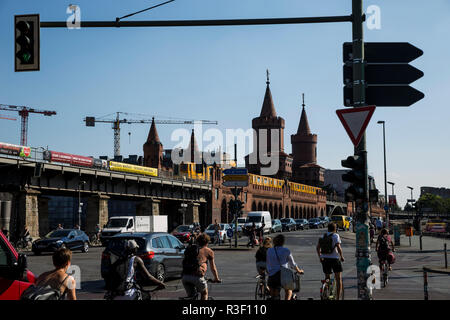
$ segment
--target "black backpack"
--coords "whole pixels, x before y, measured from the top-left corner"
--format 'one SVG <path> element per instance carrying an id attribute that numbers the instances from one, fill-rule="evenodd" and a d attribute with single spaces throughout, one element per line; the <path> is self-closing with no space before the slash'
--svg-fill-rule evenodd
<path id="1" fill-rule="evenodd" d="M 190 244 L 185 250 L 184 254 L 184 258 L 182 262 L 183 270 L 183 274 L 193 275 L 194 274 L 198 274 L 199 272 L 199 266 L 200 266 L 198 258 L 200 247 L 196 244 Z"/>
<path id="2" fill-rule="evenodd" d="M 383 236 L 381 236 L 379 240 L 379 251 L 384 252 L 389 252 L 390 250 L 390 244 L 388 240 Z"/>
<path id="3" fill-rule="evenodd" d="M 330 254 L 332 253 L 334 249 L 333 242 L 333 235 L 334 233 L 329 234 L 329 236 L 326 232 L 323 237 L 319 239 L 319 243 L 320 249 L 322 254 Z"/>
<path id="4" fill-rule="evenodd" d="M 105 278 L 105 289 L 108 291 L 117 291 L 121 288 L 124 283 L 126 279 L 127 273 L 127 264 L 128 260 L 127 257 L 120 256 L 115 262 L 110 265 L 109 269 Z"/>
<path id="5" fill-rule="evenodd" d="M 48 285 L 44 286 L 40 286 L 32 285 L 25 290 L 22 295 L 20 299 L 24 301 L 47 300 L 61 300 L 64 296 L 64 294 L 61 294 L 61 287 L 64 283 L 68 277 L 68 274 L 64 279 L 59 286 L 57 290 Z"/>

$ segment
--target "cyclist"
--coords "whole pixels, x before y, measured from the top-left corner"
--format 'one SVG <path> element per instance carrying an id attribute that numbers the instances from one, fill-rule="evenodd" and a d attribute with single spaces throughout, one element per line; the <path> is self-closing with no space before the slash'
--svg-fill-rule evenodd
<path id="1" fill-rule="evenodd" d="M 284 247 L 283 246 L 285 242 L 285 237 L 282 235 L 277 235 L 273 240 L 273 247 L 267 250 L 267 257 L 266 261 L 267 267 L 267 272 L 269 276 L 268 280 L 268 284 L 270 292 L 270 296 L 274 299 L 280 299 L 281 279 L 281 266 L 286 268 L 290 267 L 294 269 L 298 273 L 303 275 L 304 271 L 298 267 L 294 260 L 292 255 L 289 249 Z M 285 288 L 285 300 L 291 300 L 292 296 L 292 290 Z"/>
<path id="2" fill-rule="evenodd" d="M 141 258 L 136 255 L 139 247 L 135 240 L 127 240 L 125 246 L 125 255 L 122 257 L 111 266 L 111 276 L 114 278 L 108 280 L 112 282 L 108 293 L 113 298 L 117 300 L 134 300 L 138 298 L 139 294 L 138 290 L 136 287 L 136 271 L 140 271 L 146 278 L 157 285 L 159 289 L 164 289 L 165 287 L 164 283 L 160 281 L 151 275 L 145 266 Z"/>
<path id="3" fill-rule="evenodd" d="M 267 254 L 267 250 L 272 247 L 272 240 L 270 237 L 266 237 L 260 247 L 257 251 L 255 255 L 256 261 L 256 265 L 257 271 L 261 278 L 261 279 L 265 279 L 266 265 Z M 266 288 L 268 290 L 269 290 L 267 286 Z"/>
<path id="4" fill-rule="evenodd" d="M 333 271 L 335 275 L 337 294 L 336 298 L 338 301 L 342 294 L 343 283 L 342 282 L 342 273 L 343 269 L 342 262 L 345 261 L 341 245 L 341 240 L 339 234 L 336 233 L 337 227 L 335 223 L 330 223 L 328 226 L 328 232 L 321 238 L 320 238 L 316 248 L 317 253 L 321 262 L 325 276 L 326 276 L 325 281 L 329 281 Z"/>
<path id="5" fill-rule="evenodd" d="M 395 260 L 395 257 L 393 253 L 391 253 L 395 251 L 394 245 L 390 236 L 389 235 L 388 230 L 384 228 L 385 229 L 382 229 L 376 243 L 376 251 L 378 256 L 380 268 L 381 271 L 382 269 L 382 264 L 383 260 L 388 262 L 389 270 L 392 270 L 391 264 L 393 264 Z"/>
<path id="6" fill-rule="evenodd" d="M 99 224 L 97 224 L 95 228 L 95 233 L 96 239 L 94 240 L 99 241 L 100 241 L 100 239 L 101 229 Z"/>
<path id="7" fill-rule="evenodd" d="M 205 277 L 207 270 L 208 260 L 210 265 L 212 273 L 214 277 L 213 283 L 214 282 L 220 283 L 221 281 L 219 277 L 214 258 L 214 253 L 208 246 L 210 238 L 207 234 L 203 233 L 197 237 L 197 243 L 188 247 L 185 251 L 185 256 L 183 263 L 182 282 L 188 297 L 194 297 L 198 291 L 201 295 L 201 300 L 208 300 L 208 286 Z"/>

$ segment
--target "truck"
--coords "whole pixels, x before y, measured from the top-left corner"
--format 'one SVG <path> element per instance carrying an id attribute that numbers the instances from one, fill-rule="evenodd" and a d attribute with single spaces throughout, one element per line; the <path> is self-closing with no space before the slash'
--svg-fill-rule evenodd
<path id="1" fill-rule="evenodd" d="M 100 236 L 100 240 L 103 246 L 106 245 L 107 241 L 112 237 L 117 234 L 128 232 L 168 232 L 168 224 L 166 215 L 157 215 L 153 216 L 117 216 L 109 218 L 108 222 L 102 230 Z"/>
<path id="2" fill-rule="evenodd" d="M 251 211 L 253 212 L 248 212 L 247 217 L 247 219 L 244 226 L 246 228 L 250 227 L 255 223 L 256 228 L 261 228 L 262 224 L 264 224 L 264 228 L 263 232 L 265 233 L 269 233 L 271 232 L 272 224 L 271 215 L 269 211 Z"/>

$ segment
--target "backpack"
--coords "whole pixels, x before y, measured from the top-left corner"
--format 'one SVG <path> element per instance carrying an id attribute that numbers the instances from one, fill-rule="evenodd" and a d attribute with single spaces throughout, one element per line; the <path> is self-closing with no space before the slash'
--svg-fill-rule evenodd
<path id="1" fill-rule="evenodd" d="M 105 289 L 108 291 L 125 291 L 124 285 L 126 281 L 127 277 L 128 269 L 128 262 L 127 264 L 128 259 L 125 257 L 119 257 L 115 262 L 111 264 L 109 269 L 105 277 Z"/>
<path id="2" fill-rule="evenodd" d="M 333 242 L 333 235 L 334 233 L 329 234 L 329 236 L 326 232 L 323 237 L 319 239 L 319 243 L 320 249 L 322 254 L 330 254 L 332 253 L 334 249 Z"/>
<path id="3" fill-rule="evenodd" d="M 44 286 L 40 286 L 32 285 L 27 288 L 23 293 L 20 299 L 24 301 L 47 300 L 61 300 L 65 294 L 61 294 L 61 287 L 69 276 L 68 274 L 61 283 L 57 290 L 48 285 Z"/>
<path id="4" fill-rule="evenodd" d="M 198 258 L 200 247 L 196 244 L 190 244 L 185 250 L 184 254 L 184 258 L 182 262 L 183 272 L 183 274 L 193 275 L 194 274 L 199 274 L 199 268 L 200 266 Z"/>
<path id="5" fill-rule="evenodd" d="M 379 251 L 383 252 L 387 252 L 390 251 L 389 241 L 383 236 L 384 237 L 380 237 L 379 242 Z"/>

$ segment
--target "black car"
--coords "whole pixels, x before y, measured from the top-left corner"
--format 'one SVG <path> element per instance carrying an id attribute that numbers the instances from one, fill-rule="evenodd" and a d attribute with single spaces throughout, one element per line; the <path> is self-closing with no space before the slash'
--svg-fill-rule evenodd
<path id="1" fill-rule="evenodd" d="M 322 221 L 318 218 L 312 218 L 308 220 L 309 224 L 309 228 L 311 229 L 316 228 L 318 229 L 322 227 L 323 225 L 322 226 Z"/>
<path id="2" fill-rule="evenodd" d="M 300 230 L 309 229 L 309 224 L 307 220 L 305 219 L 295 219 L 297 230 Z"/>
<path id="3" fill-rule="evenodd" d="M 167 233 L 157 232 L 152 233 L 124 233 L 113 236 L 109 241 L 107 246 L 102 254 L 101 263 L 101 274 L 102 278 L 106 279 L 111 264 L 117 260 L 117 258 L 123 256 L 125 251 L 125 245 L 127 240 L 135 240 L 139 247 L 137 253 L 143 261 L 148 271 L 159 280 L 162 281 L 169 277 L 181 277 L 185 246 L 175 237 Z M 144 284 L 147 282 L 143 280 L 138 272 L 138 280 Z"/>
<path id="4" fill-rule="evenodd" d="M 320 220 L 323 227 L 327 227 L 329 223 L 329 218 L 326 216 L 321 216 L 317 218 Z"/>
<path id="5" fill-rule="evenodd" d="M 292 218 L 282 218 L 284 219 L 280 219 L 280 220 L 282 224 L 282 230 L 285 231 L 295 231 L 296 229 L 296 223 L 294 219 Z"/>
<path id="6" fill-rule="evenodd" d="M 52 231 L 43 238 L 37 240 L 33 242 L 32 246 L 32 250 L 36 256 L 43 252 L 53 252 L 60 248 L 67 248 L 73 250 L 79 249 L 83 252 L 88 252 L 89 248 L 89 237 L 84 233 L 86 232 L 76 229 L 61 229 Z"/>

